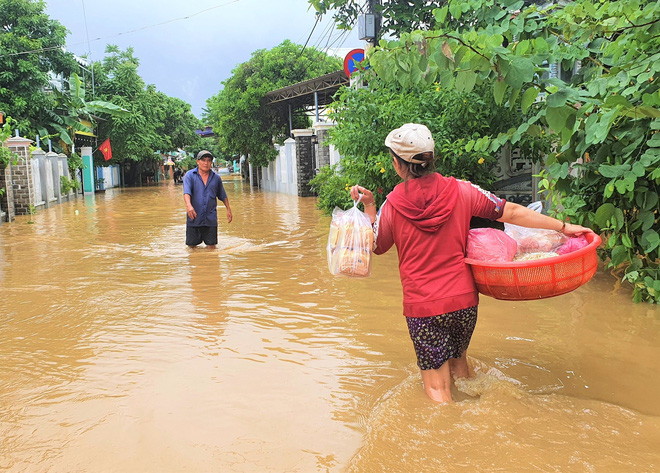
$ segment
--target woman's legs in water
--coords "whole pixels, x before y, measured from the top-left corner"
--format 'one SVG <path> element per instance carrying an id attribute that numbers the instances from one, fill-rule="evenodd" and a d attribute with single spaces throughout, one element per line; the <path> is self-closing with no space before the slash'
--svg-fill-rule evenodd
<path id="1" fill-rule="evenodd" d="M 466 351 L 465 350 L 460 358 L 451 358 L 438 369 L 421 370 L 421 374 L 424 387 L 426 393 L 432 400 L 444 403 L 453 401 L 451 393 L 451 385 L 452 379 L 463 378 L 469 377 L 469 371 L 467 361 Z"/>
<path id="2" fill-rule="evenodd" d="M 466 353 L 477 319 L 477 306 L 467 308 L 438 316 L 412 318 L 406 317 L 410 336 L 414 346 L 424 386 L 425 391 L 432 400 L 439 402 L 452 402 L 451 389 L 452 377 L 457 378 L 470 377 Z"/>
<path id="3" fill-rule="evenodd" d="M 434 401 L 445 403 L 452 402 L 451 389 L 451 379 L 449 362 L 443 364 L 440 368 L 436 369 L 421 370 L 421 374 L 426 394 Z"/>
<path id="4" fill-rule="evenodd" d="M 452 358 L 448 361 L 450 369 L 451 375 L 454 379 L 461 378 L 466 378 L 470 376 L 467 360 L 466 351 L 464 351 L 460 358 Z"/>

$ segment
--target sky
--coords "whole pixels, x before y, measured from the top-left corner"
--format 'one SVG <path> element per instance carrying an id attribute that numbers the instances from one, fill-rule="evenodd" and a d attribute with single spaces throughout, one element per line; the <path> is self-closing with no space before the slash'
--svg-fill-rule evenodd
<path id="1" fill-rule="evenodd" d="M 158 90 L 170 96 L 179 98 L 191 104 L 193 113 L 201 118 L 207 99 L 221 91 L 223 81 L 229 78 L 233 69 L 240 64 L 249 60 L 253 52 L 260 49 L 270 49 L 288 39 L 300 45 L 308 44 L 322 50 L 340 48 L 333 53 L 342 58 L 353 48 L 364 48 L 365 42 L 358 40 L 357 29 L 346 33 L 336 29 L 330 16 L 324 16 L 315 27 L 315 12 L 306 0 L 54 0 L 45 0 L 47 14 L 65 26 L 70 32 L 67 38 L 67 50 L 79 56 L 85 55 L 94 61 L 103 59 L 106 44 L 116 44 L 123 50 L 130 46 L 141 63 L 138 72 L 147 84 L 154 84 Z"/>

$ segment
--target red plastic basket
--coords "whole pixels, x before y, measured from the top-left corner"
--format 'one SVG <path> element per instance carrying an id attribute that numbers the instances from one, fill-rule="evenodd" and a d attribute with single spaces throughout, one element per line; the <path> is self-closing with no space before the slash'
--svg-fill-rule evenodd
<path id="1" fill-rule="evenodd" d="M 571 253 L 538 260 L 511 262 L 492 262 L 470 259 L 465 260 L 471 267 L 478 291 L 482 294 L 503 300 L 533 300 L 561 295 L 574 290 L 589 281 L 596 272 L 598 263 L 596 251 L 601 242 L 601 238 L 592 232 L 586 235 L 588 246 Z"/>

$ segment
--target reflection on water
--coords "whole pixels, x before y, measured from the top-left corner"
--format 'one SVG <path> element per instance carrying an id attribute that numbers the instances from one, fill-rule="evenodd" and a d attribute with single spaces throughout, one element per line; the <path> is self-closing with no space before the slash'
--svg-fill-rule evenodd
<path id="1" fill-rule="evenodd" d="M 328 272 L 324 253 L 329 221 L 314 208 L 314 200 L 253 191 L 239 181 L 226 180 L 235 222 L 220 225 L 216 250 L 185 247 L 185 216 L 180 186 L 168 186 L 109 191 L 38 212 L 29 226 L 24 216 L 0 229 L 0 471 L 129 471 L 152 472 L 205 471 L 269 472 L 474 471 L 660 471 L 657 453 L 660 437 L 659 317 L 656 306 L 631 304 L 628 294 L 603 273 L 575 292 L 554 299 L 520 303 L 483 299 L 469 355 L 477 377 L 456 384 L 454 405 L 434 405 L 423 392 L 403 317 L 395 253 L 375 259 L 372 277 L 365 279 L 334 278 Z"/>

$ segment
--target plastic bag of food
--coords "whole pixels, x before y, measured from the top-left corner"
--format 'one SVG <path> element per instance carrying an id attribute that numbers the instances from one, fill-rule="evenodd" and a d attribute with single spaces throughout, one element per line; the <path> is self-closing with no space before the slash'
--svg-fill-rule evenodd
<path id="1" fill-rule="evenodd" d="M 576 237 L 571 237 L 560 247 L 555 251 L 560 255 L 570 253 L 578 250 L 584 247 L 588 246 L 588 241 L 584 235 L 580 235 Z"/>
<path id="2" fill-rule="evenodd" d="M 472 259 L 484 261 L 508 262 L 513 260 L 517 250 L 517 245 L 514 239 L 507 235 L 504 231 L 493 228 L 477 228 L 469 230 L 467 244 L 467 256 Z"/>
<path id="3" fill-rule="evenodd" d="M 351 209 L 344 211 L 338 208 L 334 208 L 328 239 L 327 250 L 328 268 L 333 275 L 341 275 L 353 277 L 366 277 L 370 275 L 370 267 L 373 244 L 373 232 L 370 218 L 363 212 L 357 209 L 357 201 Z"/>
<path id="4" fill-rule="evenodd" d="M 517 254 L 549 252 L 554 252 L 569 239 L 562 233 L 554 230 L 531 228 L 524 227 L 512 224 L 505 223 L 505 233 L 516 241 L 518 249 Z"/>

